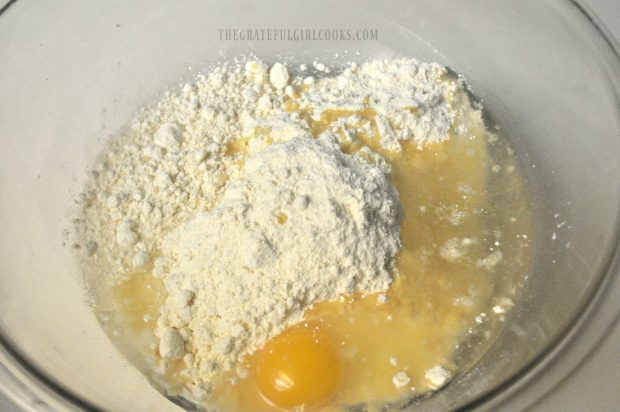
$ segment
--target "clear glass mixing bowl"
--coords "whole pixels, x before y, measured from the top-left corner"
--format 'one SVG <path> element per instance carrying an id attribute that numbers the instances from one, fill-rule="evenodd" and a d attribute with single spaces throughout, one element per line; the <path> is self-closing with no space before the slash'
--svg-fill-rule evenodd
<path id="1" fill-rule="evenodd" d="M 89 165 L 105 140 L 130 119 L 136 109 L 156 98 L 157 93 L 194 74 L 211 62 L 250 52 L 271 61 L 279 54 L 295 55 L 298 60 L 333 61 L 335 52 L 351 50 L 374 56 L 411 56 L 441 62 L 462 73 L 516 147 L 529 180 L 536 225 L 535 255 L 523 298 L 510 315 L 504 332 L 476 366 L 434 396 L 406 408 L 441 410 L 469 407 L 491 408 L 520 396 L 516 393 L 538 378 L 542 392 L 569 371 L 598 339 L 618 313 L 617 251 L 620 202 L 619 61 L 615 45 L 579 3 L 571 1 L 483 1 L 420 0 L 411 2 L 331 1 L 300 2 L 248 1 L 229 2 L 144 0 L 104 2 L 23 0 L 10 2 L 0 17 L 0 334 L 3 388 L 19 401 L 39 399 L 57 409 L 98 409 L 126 411 L 178 410 L 117 353 L 88 308 L 70 248 L 63 233 L 76 209 L 73 202 Z M 217 30 L 231 28 L 377 28 L 379 41 L 222 41 Z M 588 340 L 580 351 L 570 350 L 584 335 Z M 556 359 L 568 359 L 558 372 Z M 43 408 L 41 401 L 28 403 L 33 408 Z"/>

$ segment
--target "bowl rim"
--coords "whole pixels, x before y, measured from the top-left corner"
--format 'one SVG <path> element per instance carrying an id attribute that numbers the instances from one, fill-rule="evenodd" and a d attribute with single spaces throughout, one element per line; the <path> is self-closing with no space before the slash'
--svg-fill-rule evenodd
<path id="1" fill-rule="evenodd" d="M 554 338 L 545 345 L 544 349 L 512 376 L 499 384 L 480 394 L 460 407 L 459 411 L 486 407 L 493 401 L 504 401 L 540 372 L 543 368 L 563 353 L 575 340 L 576 336 L 606 298 L 606 290 L 614 280 L 613 275 L 620 272 L 620 231 L 616 231 L 608 251 L 602 260 L 601 272 L 585 296 L 581 305 Z M 87 400 L 66 387 L 37 366 L 25 356 L 5 333 L 0 319 L 0 367 L 7 367 L 9 376 L 0 372 L 0 391 L 21 406 L 34 406 L 33 399 L 39 406 L 48 399 L 39 399 L 39 392 L 30 389 L 37 389 L 57 400 L 63 405 L 86 411 L 104 411 L 100 407 Z M 590 24 L 606 45 L 620 68 L 620 45 L 609 30 L 582 0 L 564 0 L 563 4 L 573 6 Z M 605 332 L 598 335 L 596 340 L 571 370 L 578 366 L 581 361 L 596 349 L 620 322 L 620 312 L 614 314 L 613 318 Z M 9 0 L 0 9 L 0 17 L 8 11 L 19 0 Z M 16 383 L 9 389 L 2 386 L 7 380 Z M 620 208 L 616 214 L 616 227 L 620 221 Z M 616 104 L 620 109 L 620 96 L 616 95 Z M 34 384 L 36 388 L 30 388 L 27 384 Z"/>

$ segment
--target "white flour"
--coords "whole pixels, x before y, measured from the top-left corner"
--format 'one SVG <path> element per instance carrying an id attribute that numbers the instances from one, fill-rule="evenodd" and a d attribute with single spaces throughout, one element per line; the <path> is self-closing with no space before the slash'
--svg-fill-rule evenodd
<path id="1" fill-rule="evenodd" d="M 400 247 L 400 209 L 397 193 L 382 171 L 357 157 L 343 154 L 336 142 L 325 136 L 319 140 L 305 134 L 283 143 L 277 143 L 247 160 L 242 178 L 230 183 L 220 205 L 212 211 L 201 214 L 169 235 L 163 243 L 163 252 L 172 262 L 164 283 L 169 293 L 160 322 L 163 332 L 171 325 L 187 335 L 194 362 L 195 379 L 208 382 L 212 375 L 223 368 L 228 369 L 244 355 L 261 347 L 267 339 L 302 319 L 304 309 L 318 301 L 332 300 L 345 293 L 382 291 L 389 287 L 395 256 Z M 171 343 L 162 338 L 166 355 Z"/>
<path id="2" fill-rule="evenodd" d="M 457 90 L 457 81 L 446 79 L 446 68 L 437 64 L 421 63 L 411 59 L 376 61 L 363 63 L 359 68 L 354 65 L 344 70 L 339 76 L 323 79 L 301 95 L 302 107 L 311 109 L 314 117 L 318 119 L 325 110 L 333 109 L 359 110 L 370 109 L 376 112 L 377 127 L 381 136 L 381 143 L 386 149 L 399 151 L 401 140 L 412 140 L 419 145 L 446 140 L 455 118 L 455 112 L 449 102 L 450 95 Z"/>
<path id="3" fill-rule="evenodd" d="M 147 266 L 159 251 L 160 243 L 166 233 L 195 216 L 198 212 L 211 209 L 217 204 L 228 178 L 237 174 L 238 170 L 233 157 L 225 155 L 227 144 L 241 134 L 241 127 L 238 120 L 241 113 L 252 113 L 256 107 L 256 94 L 239 92 L 265 89 L 264 79 L 259 83 L 246 74 L 242 66 L 229 68 L 224 65 L 205 76 L 200 76 L 195 83 L 184 85 L 178 94 L 168 93 L 156 106 L 139 114 L 124 135 L 110 142 L 97 164 L 83 194 L 83 225 L 79 226 L 87 254 L 92 256 L 88 265 L 96 276 L 104 276 L 107 282 L 124 280 L 133 269 Z"/>
<path id="4" fill-rule="evenodd" d="M 371 127 L 355 116 L 343 119 L 341 134 L 329 131 L 314 141 L 302 116 L 286 110 L 286 100 L 293 99 L 317 120 L 328 109 L 372 110 L 375 114 L 383 148 L 398 151 L 402 140 L 411 140 L 419 146 L 447 139 L 456 115 L 449 102 L 457 81 L 447 77 L 443 66 L 402 59 L 349 65 L 339 76 L 324 78 L 291 75 L 284 64 L 277 63 L 269 69 L 262 62 L 223 65 L 183 86 L 179 93 L 168 92 L 158 105 L 139 114 L 127 132 L 108 145 L 82 195 L 84 208 L 79 231 L 88 259 L 88 272 L 108 283 L 126 280 L 136 268 L 153 268 L 153 274 L 163 278 L 169 296 L 158 320 L 159 353 L 164 360 L 183 357 L 195 396 L 204 394 L 213 375 L 220 369 L 232 368 L 240 357 L 258 348 L 269 338 L 301 318 L 305 308 L 318 301 L 333 299 L 342 293 L 381 291 L 389 287 L 396 252 L 400 248 L 398 195 L 386 179 L 390 168 L 382 157 L 367 149 L 354 156 L 342 154 L 337 143 L 355 141 L 355 134 L 344 126 Z M 241 137 L 247 139 L 247 160 L 230 145 Z"/>

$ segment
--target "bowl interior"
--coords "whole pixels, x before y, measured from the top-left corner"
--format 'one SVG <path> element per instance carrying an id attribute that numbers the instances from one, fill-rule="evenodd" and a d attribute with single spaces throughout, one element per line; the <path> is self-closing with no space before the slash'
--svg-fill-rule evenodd
<path id="1" fill-rule="evenodd" d="M 270 62 L 281 57 L 298 62 L 320 59 L 324 64 L 373 57 L 408 56 L 442 63 L 463 74 L 517 149 L 529 181 L 536 228 L 533 263 L 523 297 L 510 316 L 503 334 L 474 368 L 418 407 L 431 410 L 456 408 L 478 398 L 507 381 L 549 348 L 574 320 L 603 279 L 618 241 L 620 149 L 618 107 L 618 60 L 594 26 L 572 2 L 561 1 L 518 3 L 473 1 L 425 0 L 389 5 L 366 1 L 286 3 L 267 1 L 208 2 L 189 0 L 180 5 L 160 0 L 100 4 L 66 0 L 52 4 L 43 1 L 15 2 L 0 18 L 0 129 L 3 145 L 0 158 L 0 333 L 30 366 L 61 387 L 62 396 L 72 396 L 97 407 L 110 410 L 177 410 L 116 352 L 89 310 L 66 232 L 76 211 L 75 199 L 90 164 L 107 139 L 128 122 L 138 108 L 155 100 L 162 91 L 190 78 L 211 63 L 251 52 Z M 378 41 L 222 41 L 219 29 L 248 29 L 378 29 Z"/>

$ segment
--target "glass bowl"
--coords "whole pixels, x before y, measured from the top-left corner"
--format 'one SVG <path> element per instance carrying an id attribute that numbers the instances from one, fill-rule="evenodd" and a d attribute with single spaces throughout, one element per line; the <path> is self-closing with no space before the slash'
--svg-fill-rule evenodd
<path id="1" fill-rule="evenodd" d="M 9 2 L 0 15 L 0 274 L 0 350 L 2 389 L 25 408 L 40 409 L 46 405 L 63 410 L 175 411 L 179 408 L 160 394 L 117 352 L 96 321 L 82 287 L 79 272 L 65 234 L 77 209 L 74 202 L 86 172 L 107 138 L 128 122 L 139 107 L 155 100 L 159 92 L 190 78 L 210 63 L 250 52 L 270 62 L 282 54 L 296 60 L 334 62 L 336 53 L 378 57 L 407 56 L 446 64 L 466 79 L 517 150 L 528 179 L 536 228 L 533 262 L 521 300 L 511 313 L 501 334 L 475 366 L 434 395 L 402 408 L 425 410 L 524 408 L 565 376 L 582 359 L 616 319 L 619 308 L 618 255 L 620 195 L 619 85 L 620 79 L 618 48 L 595 19 L 576 1 L 512 2 L 429 0 L 383 3 L 367 1 L 315 2 L 237 1 L 233 2 L 187 0 L 181 3 L 159 0 L 104 2 L 22 0 Z M 280 40 L 240 41 L 220 39 L 223 29 L 376 29 L 378 40 Z"/>

